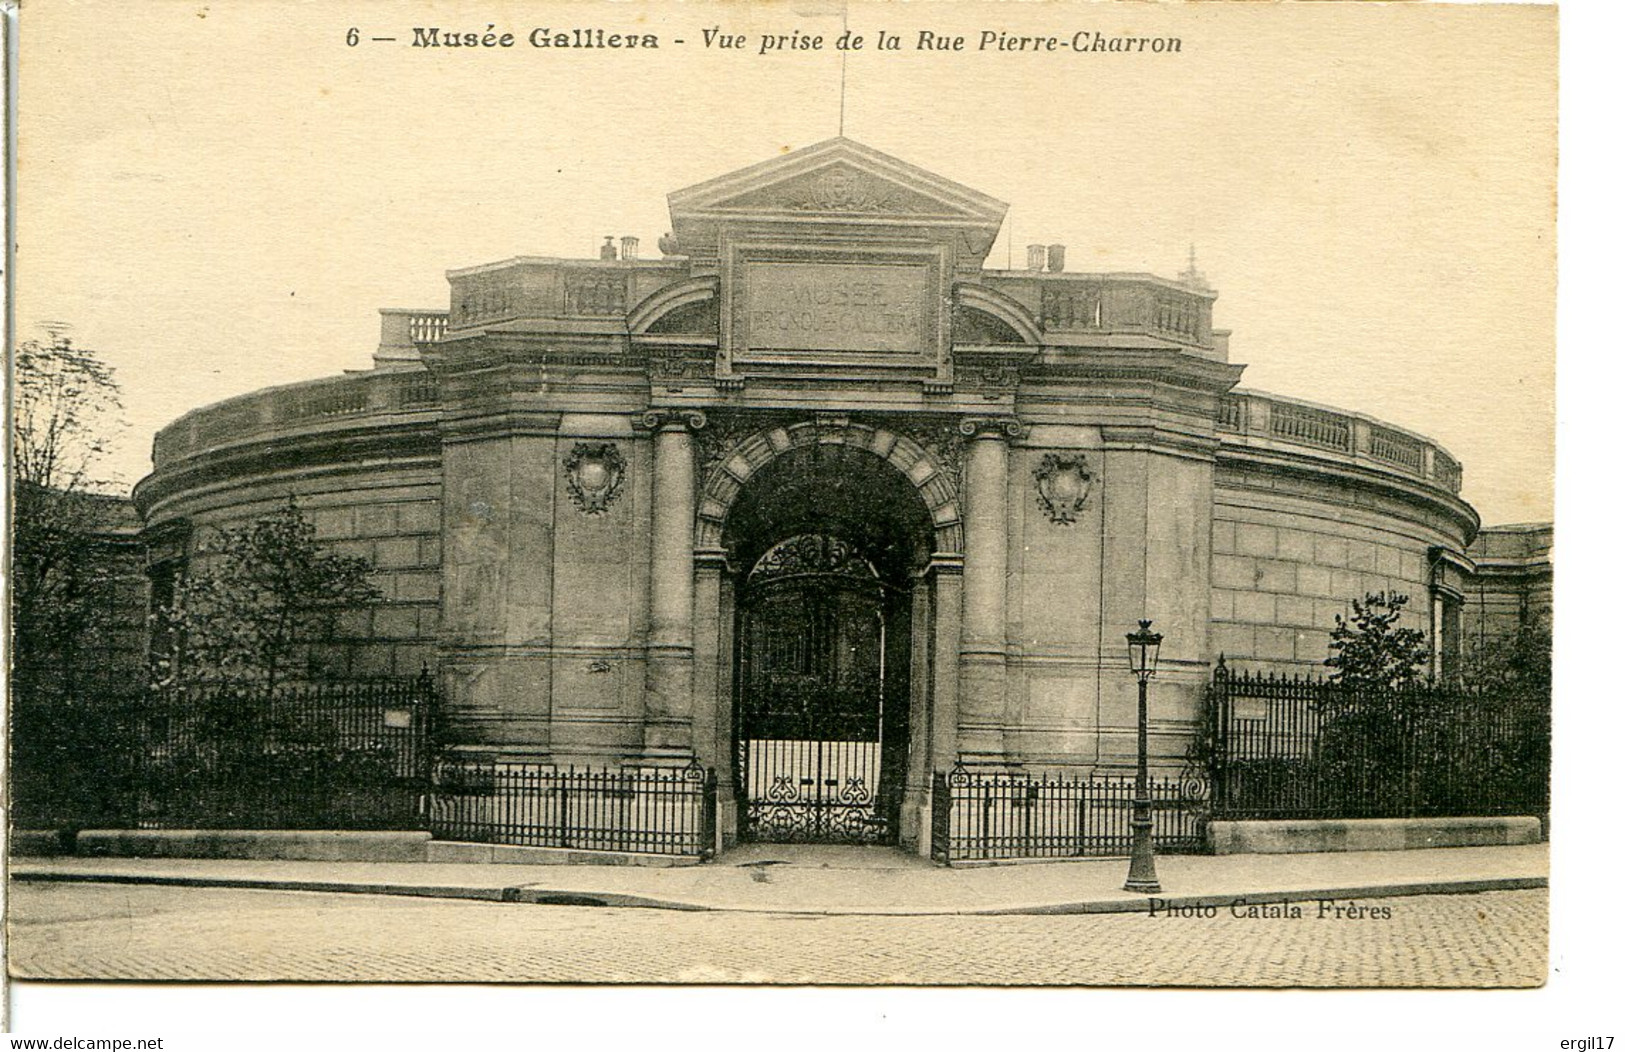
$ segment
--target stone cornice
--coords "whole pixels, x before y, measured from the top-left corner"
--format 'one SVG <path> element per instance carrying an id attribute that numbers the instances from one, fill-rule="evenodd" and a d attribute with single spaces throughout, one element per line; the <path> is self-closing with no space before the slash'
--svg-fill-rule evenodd
<path id="1" fill-rule="evenodd" d="M 1553 574 L 1553 567 L 1549 561 L 1511 563 L 1500 561 L 1476 561 L 1475 566 L 1475 576 L 1481 579 L 1493 578 L 1501 578 L 1523 580 L 1543 580 L 1551 578 Z"/>
<path id="2" fill-rule="evenodd" d="M 1366 463 L 1336 460 L 1310 450 L 1254 449 L 1222 443 L 1217 450 L 1216 487 L 1254 491 L 1279 496 L 1281 489 L 1269 481 L 1272 477 L 1296 480 L 1317 487 L 1351 487 L 1381 496 L 1447 525 L 1444 532 L 1460 534 L 1463 546 L 1471 541 L 1479 529 L 1479 517 L 1472 507 L 1453 494 L 1415 478 Z"/>
<path id="3" fill-rule="evenodd" d="M 334 468 L 351 471 L 371 471 L 379 460 L 415 459 L 438 464 L 441 446 L 438 421 L 430 416 L 407 422 L 382 423 L 282 436 L 273 442 L 253 442 L 210 449 L 157 469 L 137 484 L 131 496 L 144 520 L 158 504 L 184 492 L 219 483 L 238 481 L 275 471 Z"/>
<path id="4" fill-rule="evenodd" d="M 1102 449 L 1119 451 L 1136 450 L 1153 451 L 1212 462 L 1219 443 L 1210 435 L 1176 429 L 1151 423 L 1127 425 L 1101 424 Z"/>
<path id="5" fill-rule="evenodd" d="M 1435 587 L 1442 587 L 1442 582 L 1437 578 L 1445 568 L 1452 568 L 1464 575 L 1470 576 L 1475 574 L 1477 568 L 1471 557 L 1444 546 L 1435 545 L 1428 548 L 1430 568 L 1435 576 Z M 1460 598 L 1460 592 L 1452 589 L 1456 597 Z"/>
<path id="6" fill-rule="evenodd" d="M 140 532 L 141 547 L 146 554 L 146 562 L 149 569 L 163 563 L 186 559 L 193 529 L 191 521 L 183 516 L 155 523 Z"/>
<path id="7" fill-rule="evenodd" d="M 447 269 L 443 275 L 448 279 L 467 277 L 498 272 L 515 267 L 523 266 L 585 268 L 609 271 L 629 271 L 672 270 L 679 273 L 687 266 L 682 258 L 655 258 L 635 260 L 607 260 L 588 258 L 518 256 L 503 260 L 460 268 Z"/>
<path id="8" fill-rule="evenodd" d="M 630 343 L 624 333 L 593 335 L 485 330 L 463 334 L 426 347 L 423 354 L 424 363 L 437 375 L 447 376 L 505 366 L 527 366 L 644 369 L 644 356 L 630 354 Z"/>
<path id="9" fill-rule="evenodd" d="M 472 409 L 459 413 L 449 413 L 441 420 L 440 433 L 445 444 L 513 437 L 556 437 L 563 413 L 559 410 L 503 405 L 486 409 Z"/>
<path id="10" fill-rule="evenodd" d="M 1046 345 L 1037 360 L 1023 370 L 1024 379 L 1038 386 L 1048 381 L 1135 384 L 1153 383 L 1218 394 L 1229 391 L 1238 381 L 1245 366 L 1218 362 L 1168 350 L 1114 349 L 1094 349 L 1083 351 Z"/>

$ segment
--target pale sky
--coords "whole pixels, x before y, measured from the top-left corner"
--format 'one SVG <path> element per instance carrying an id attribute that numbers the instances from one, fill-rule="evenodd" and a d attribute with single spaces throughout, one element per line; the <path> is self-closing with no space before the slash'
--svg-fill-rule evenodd
<path id="1" fill-rule="evenodd" d="M 17 331 L 26 338 L 43 318 L 64 321 L 120 371 L 130 426 L 115 467 L 129 483 L 146 474 L 152 432 L 191 408 L 266 386 L 368 367 L 377 339 L 379 306 L 445 307 L 445 270 L 523 255 L 593 256 L 604 234 L 640 236 L 649 256 L 667 227 L 665 193 L 837 134 L 841 108 L 838 6 L 473 4 L 127 3 L 42 0 L 22 13 L 18 192 Z M 1464 495 L 1490 524 L 1552 518 L 1556 96 L 1554 11 L 1538 7 L 1020 5 L 852 4 L 846 22 L 869 43 L 846 61 L 846 135 L 1007 202 L 1017 264 L 1027 242 L 1066 243 L 1070 270 L 1179 272 L 1190 242 L 1218 294 L 1214 325 L 1232 330 L 1232 360 L 1249 364 L 1242 386 L 1363 412 L 1436 438 L 1465 463 Z M 977 52 L 980 30 L 1070 38 L 1075 31 L 1181 38 L 1179 55 Z M 657 33 L 658 51 L 535 49 L 524 39 L 537 26 Z M 512 49 L 412 49 L 414 25 L 482 32 L 491 22 L 520 38 Z M 757 37 L 796 30 L 825 36 L 825 50 L 758 56 Z M 965 52 L 916 52 L 919 30 L 968 35 Z M 745 51 L 706 50 L 699 31 L 709 25 L 748 36 Z M 880 29 L 900 35 L 903 51 L 872 50 Z M 1004 237 L 988 263 L 1005 266 Z"/>

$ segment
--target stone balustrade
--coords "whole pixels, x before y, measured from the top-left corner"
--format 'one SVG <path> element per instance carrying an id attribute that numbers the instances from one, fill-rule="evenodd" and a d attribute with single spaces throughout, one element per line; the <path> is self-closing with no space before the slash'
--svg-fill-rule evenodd
<path id="1" fill-rule="evenodd" d="M 421 368 L 421 347 L 437 342 L 444 337 L 448 322 L 448 311 L 399 308 L 384 308 L 379 311 L 381 318 L 380 342 L 373 358 L 375 368 L 382 370 L 416 370 Z"/>
<path id="2" fill-rule="evenodd" d="M 1045 335 L 1147 335 L 1205 349 L 1213 347 L 1212 310 L 1214 294 L 1145 274 L 1037 274 L 1025 272 L 984 272 L 979 282 L 1019 301 L 1036 317 Z"/>
<path id="3" fill-rule="evenodd" d="M 504 323 L 526 318 L 539 318 L 623 321 L 628 311 L 653 291 L 687 276 L 686 263 L 657 260 L 571 260 L 525 257 L 505 262 L 450 272 L 450 310 L 446 328 L 453 330 Z"/>
<path id="4" fill-rule="evenodd" d="M 1413 477 L 1456 495 L 1461 487 L 1461 465 L 1433 441 L 1362 416 L 1276 396 L 1236 390 L 1220 400 L 1215 423 L 1221 441 L 1235 445 L 1295 447 L 1339 456 L 1349 461 Z"/>
<path id="5" fill-rule="evenodd" d="M 448 311 L 431 309 L 385 308 L 380 310 L 381 319 L 380 350 L 400 350 L 411 351 L 421 344 L 437 342 L 445 335 L 448 322 Z"/>
<path id="6" fill-rule="evenodd" d="M 629 261 L 580 260 L 527 257 L 449 273 L 450 311 L 442 333 L 536 318 L 617 322 L 650 294 L 688 276 L 687 262 L 668 260 Z M 1212 313 L 1213 293 L 1145 274 L 1039 274 L 1011 271 L 984 271 L 972 283 L 1005 294 L 1020 303 L 1046 333 L 1063 336 L 1142 335 L 1202 348 L 1213 348 Z"/>
<path id="7" fill-rule="evenodd" d="M 447 328 L 448 312 L 440 311 L 415 312 L 408 316 L 408 330 L 411 341 L 415 344 L 437 342 L 444 334 Z"/>
<path id="8" fill-rule="evenodd" d="M 156 434 L 153 449 L 154 466 L 161 468 L 186 457 L 218 447 L 261 441 L 289 430 L 305 430 L 331 421 L 340 422 L 407 413 L 438 414 L 440 399 L 435 379 L 421 368 L 414 371 L 385 371 L 337 377 L 267 389 L 192 411 Z"/>

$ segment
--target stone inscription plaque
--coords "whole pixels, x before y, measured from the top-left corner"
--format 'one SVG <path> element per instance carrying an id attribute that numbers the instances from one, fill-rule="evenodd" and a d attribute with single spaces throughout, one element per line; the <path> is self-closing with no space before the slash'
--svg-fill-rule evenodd
<path id="1" fill-rule="evenodd" d="M 928 268 L 919 265 L 753 262 L 745 270 L 745 347 L 749 352 L 775 354 L 811 351 L 839 351 L 859 353 L 919 354 L 922 349 Z"/>

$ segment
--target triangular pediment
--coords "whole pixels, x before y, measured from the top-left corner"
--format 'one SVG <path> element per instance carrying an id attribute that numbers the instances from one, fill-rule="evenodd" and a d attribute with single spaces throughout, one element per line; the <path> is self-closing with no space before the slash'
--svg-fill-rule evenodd
<path id="1" fill-rule="evenodd" d="M 963 214 L 951 205 L 893 180 L 884 178 L 844 162 L 836 162 L 807 173 L 720 201 L 713 208 L 724 211 L 813 213 L 827 215 L 894 215 L 951 217 Z"/>
<path id="2" fill-rule="evenodd" d="M 1003 202 L 848 139 L 838 137 L 670 194 L 669 201 L 674 224 L 745 218 L 817 217 L 866 221 L 889 218 L 997 229 L 1008 207 Z"/>

